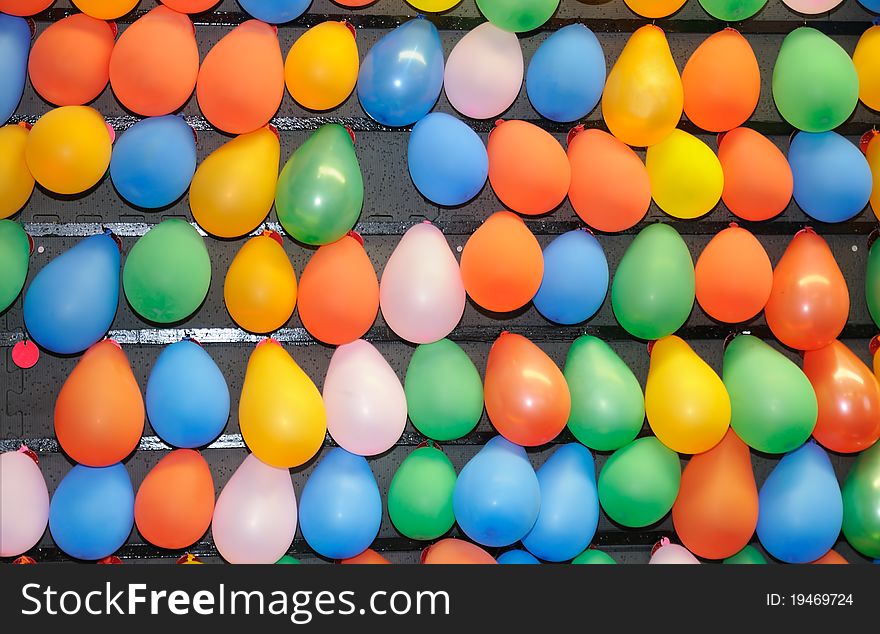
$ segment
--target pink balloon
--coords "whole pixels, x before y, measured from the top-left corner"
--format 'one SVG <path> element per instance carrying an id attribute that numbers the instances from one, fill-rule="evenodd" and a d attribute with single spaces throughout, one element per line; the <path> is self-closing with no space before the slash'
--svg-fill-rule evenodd
<path id="1" fill-rule="evenodd" d="M 49 496 L 44 478 L 36 462 L 25 453 L 18 451 L 0 453 L 0 557 L 11 557 L 19 555 L 27 551 L 38 543 L 45 531 L 48 522 L 49 508 Z"/>
<path id="2" fill-rule="evenodd" d="M 297 504 L 289 470 L 269 466 L 249 453 L 221 491 L 216 503 L 212 523 L 212 533 L 216 547 L 225 560 L 234 564 L 273 564 L 286 553 L 294 537 L 297 523 Z"/>
<path id="3" fill-rule="evenodd" d="M 656 550 L 651 557 L 649 564 L 700 564 L 696 557 L 685 548 L 679 545 L 670 543 L 667 539 L 663 538 L 661 547 Z"/>
<path id="4" fill-rule="evenodd" d="M 323 395 L 327 416 L 327 427 L 332 438 L 343 448 L 351 453 L 363 456 L 375 455 L 390 449 L 400 438 L 406 425 L 407 409 L 405 393 L 396 373 L 373 345 L 363 340 L 359 340 L 339 346 L 332 356 L 324 383 Z"/>
<path id="5" fill-rule="evenodd" d="M 784 4 L 795 11 L 804 14 L 817 14 L 826 12 L 841 4 L 843 0 L 783 0 Z"/>
<path id="6" fill-rule="evenodd" d="M 396 334 L 407 341 L 419 344 L 432 343 L 444 338 L 454 329 L 461 319 L 465 305 L 465 291 L 458 263 L 441 231 L 427 220 L 410 228 L 404 235 L 390 257 L 382 274 L 380 286 L 380 305 L 384 319 Z"/>

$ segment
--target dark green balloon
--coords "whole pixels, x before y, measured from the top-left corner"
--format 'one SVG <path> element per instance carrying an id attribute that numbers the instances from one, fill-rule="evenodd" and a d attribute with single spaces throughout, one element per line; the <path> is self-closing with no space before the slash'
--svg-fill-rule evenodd
<path id="1" fill-rule="evenodd" d="M 618 564 L 611 556 L 604 552 L 596 549 L 588 549 L 576 557 L 571 563 L 574 564 Z"/>
<path id="2" fill-rule="evenodd" d="M 880 559 L 880 441 L 858 455 L 849 473 L 842 489 L 844 511 L 842 531 L 845 537 L 855 550 L 872 559 Z"/>
<path id="3" fill-rule="evenodd" d="M 450 530 L 455 522 L 453 507 L 453 492 L 457 477 L 454 467 L 442 451 L 433 446 L 416 448 L 399 466 L 390 485 L 388 495 L 388 510 L 391 521 L 401 534 L 412 539 L 421 540 L 436 539 Z"/>
<path id="4" fill-rule="evenodd" d="M 866 277 L 865 294 L 869 312 L 875 324 L 880 328 L 880 241 L 875 241 L 869 250 Z"/>
<path id="5" fill-rule="evenodd" d="M 757 14 L 766 4 L 768 0 L 699 0 L 703 8 L 708 14 L 717 19 L 728 22 L 745 20 Z"/>
<path id="6" fill-rule="evenodd" d="M 28 273 L 30 249 L 28 236 L 19 223 L 8 220 L 0 220 L 0 314 L 4 311 L 16 300 L 22 289 Z"/>
<path id="7" fill-rule="evenodd" d="M 296 564 L 302 563 L 297 559 L 289 555 L 283 555 L 275 564 L 283 564 L 287 565 Z"/>
<path id="8" fill-rule="evenodd" d="M 750 545 L 746 545 L 743 549 L 736 554 L 728 558 L 723 561 L 724 564 L 767 564 L 765 557 L 757 549 Z"/>

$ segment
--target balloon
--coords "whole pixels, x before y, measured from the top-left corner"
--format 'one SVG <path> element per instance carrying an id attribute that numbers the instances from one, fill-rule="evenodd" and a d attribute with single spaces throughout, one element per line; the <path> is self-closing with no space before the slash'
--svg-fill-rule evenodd
<path id="1" fill-rule="evenodd" d="M 160 4 L 131 24 L 122 34 L 114 47 L 110 61 L 109 74 L 111 86 L 115 95 L 125 108 L 144 116 L 156 116 L 168 114 L 182 107 L 195 89 L 199 68 L 199 55 L 193 24 L 187 16 Z"/>
<path id="2" fill-rule="evenodd" d="M 473 362 L 459 345 L 446 338 L 436 342 L 418 346 L 412 356 L 407 368 L 404 386 L 409 417 L 418 431 L 428 437 L 441 442 L 460 438 L 473 431 L 480 420 L 483 412 L 483 389 L 481 377 Z"/>
<path id="3" fill-rule="evenodd" d="M 288 550 L 296 533 L 297 507 L 292 480 L 288 468 L 279 468 L 265 464 L 251 453 L 243 461 L 223 488 L 218 496 L 211 524 L 213 540 L 221 556 L 227 561 L 234 564 L 270 564 L 279 560 Z"/>
<path id="4" fill-rule="evenodd" d="M 841 492 L 831 462 L 826 453 L 812 441 L 785 455 L 768 476 L 759 493 L 759 513 L 757 527 L 757 534 L 763 547 L 774 557 L 788 563 L 805 563 L 813 561 L 829 551 L 837 539 L 842 526 L 843 506 Z"/>
<path id="5" fill-rule="evenodd" d="M 754 565 L 767 564 L 766 560 L 762 554 L 757 549 L 750 545 L 746 545 L 743 549 L 733 556 L 727 558 L 722 562 L 725 564 L 735 564 Z"/>
<path id="6" fill-rule="evenodd" d="M 542 563 L 538 559 L 526 551 L 522 550 L 511 550 L 505 552 L 497 558 L 497 563 L 509 565 L 538 564 Z"/>
<path id="7" fill-rule="evenodd" d="M 378 0 L 333 0 L 333 2 L 341 6 L 355 8 L 359 8 L 370 5 Z"/>
<path id="8" fill-rule="evenodd" d="M 516 34 L 498 28 L 490 22 L 486 22 L 467 32 L 452 50 L 446 63 L 444 75 L 444 87 L 448 101 L 461 114 L 474 119 L 488 119 L 498 116 L 509 108 L 519 95 L 523 83 L 524 65 L 521 47 Z"/>
<path id="9" fill-rule="evenodd" d="M 437 28 L 427 20 L 419 18 L 406 22 L 382 37 L 368 52 L 359 70 L 357 82 L 357 94 L 364 111 L 380 124 L 393 127 L 407 126 L 421 119 L 431 110 L 438 98 L 443 84 L 444 65 L 442 45 Z"/>
<path id="10" fill-rule="evenodd" d="M 461 2 L 461 0 L 407 0 L 407 3 L 422 11 L 436 13 L 444 12 L 452 8 Z"/>
<path id="11" fill-rule="evenodd" d="M 199 540 L 206 532 L 211 523 L 214 507 L 214 483 L 208 463 L 199 453 L 190 449 L 177 449 L 162 458 L 147 474 L 136 495 L 134 509 L 134 517 L 139 532 L 146 541 L 161 548 L 180 549 L 189 546 Z"/>
<path id="12" fill-rule="evenodd" d="M 541 493 L 538 479 L 528 460 L 525 450 L 501 437 L 492 437 L 462 469 L 455 485 L 453 500 L 455 516 L 459 526 L 466 535 L 478 543 L 490 547 L 507 546 L 525 537 L 535 524 L 541 503 Z"/>
<path id="13" fill-rule="evenodd" d="M 83 560 L 98 560 L 111 554 L 123 545 L 128 538 L 134 522 L 134 494 L 128 472 L 122 464 L 117 463 L 110 466 L 97 468 L 76 464 L 62 479 L 52 497 L 49 509 L 49 528 L 55 544 L 68 555 Z"/>
<path id="14" fill-rule="evenodd" d="M 333 559 L 346 559 L 362 553 L 377 536 L 382 521 L 382 503 L 378 487 L 370 467 L 364 458 L 350 453 L 341 448 L 332 448 L 320 461 L 310 475 L 302 492 L 300 503 L 302 534 L 311 548 L 320 555 Z"/>
<path id="15" fill-rule="evenodd" d="M 260 460 L 272 466 L 282 468 L 297 467 L 307 462 L 320 450 L 326 435 L 326 414 L 320 393 L 312 381 L 276 340 L 268 339 L 257 345 L 249 359 L 239 404 L 239 419 L 242 435 L 248 446 Z"/>
<path id="16" fill-rule="evenodd" d="M 478 306 L 493 312 L 509 312 L 522 307 L 534 297 L 540 286 L 543 274 L 543 255 L 539 244 L 522 219 L 510 212 L 502 211 L 492 215 L 468 238 L 461 255 L 461 275 L 467 293 Z"/>
<path id="17" fill-rule="evenodd" d="M 364 197 L 363 177 L 354 149 L 353 139 L 347 129 L 337 124 L 328 124 L 319 128 L 291 155 L 278 178 L 275 201 L 278 218 L 286 231 L 295 239 L 308 245 L 321 245 L 335 242 L 351 230 L 360 215 Z"/>
<path id="18" fill-rule="evenodd" d="M 249 233 L 265 220 L 274 202 L 280 159 L 280 144 L 277 131 L 270 126 L 232 139 L 214 151 L 199 165 L 192 180 L 189 197 L 190 207 L 196 222 L 210 234 L 223 238 L 237 238 Z"/>
<path id="19" fill-rule="evenodd" d="M 48 8 L 55 0 L 0 0 L 0 12 L 7 13 L 14 16 L 22 16 L 27 17 L 38 13 Z"/>
<path id="20" fill-rule="evenodd" d="M 287 55 L 284 68 L 285 82 L 288 90 L 295 101 L 304 107 L 313 110 L 330 110 L 342 104 L 355 88 L 359 67 L 359 56 L 354 30 L 345 22 L 328 22 L 320 23 L 306 31 L 294 44 Z"/>
<path id="21" fill-rule="evenodd" d="M 549 356 L 527 338 L 517 334 L 502 332 L 489 351 L 484 389 L 487 414 L 493 425 L 507 440 L 523 446 L 537 446 L 549 442 L 559 435 L 569 419 L 571 408 L 571 397 L 563 374 Z"/>
<path id="22" fill-rule="evenodd" d="M 130 12 L 139 4 L 140 0 L 72 0 L 72 3 L 86 15 L 102 20 L 114 20 Z"/>
<path id="23" fill-rule="evenodd" d="M 834 550 L 829 550 L 825 555 L 809 563 L 813 564 L 832 565 L 849 564 L 849 562 Z"/>
<path id="24" fill-rule="evenodd" d="M 149 375 L 145 397 L 147 414 L 153 430 L 165 442 L 175 447 L 194 448 L 206 445 L 218 437 L 225 427 L 230 413 L 230 392 L 222 372 L 208 352 L 196 342 L 190 339 L 185 339 L 163 348 Z"/>
<path id="25" fill-rule="evenodd" d="M 495 559 L 480 547 L 460 539 L 448 538 L 439 541 L 426 548 L 422 554 L 422 564 L 498 564 Z"/>
<path id="26" fill-rule="evenodd" d="M 642 229 L 626 250 L 614 276 L 611 288 L 611 301 L 615 317 L 627 332 L 640 339 L 655 340 L 673 333 L 684 324 L 691 312 L 695 296 L 695 277 L 692 258 L 686 244 L 672 226 L 656 223 Z"/>
<path id="27" fill-rule="evenodd" d="M 880 13 L 880 3 L 878 3 L 878 0 L 859 0 L 859 4 L 861 4 L 866 9 L 875 13 Z"/>
<path id="28" fill-rule="evenodd" d="M 454 467 L 446 455 L 432 443 L 427 446 L 415 449 L 400 465 L 394 475 L 388 491 L 388 508 L 389 516 L 396 529 L 405 537 L 418 540 L 433 540 L 448 532 L 455 523 L 453 508 L 453 493 L 457 476 Z"/>
<path id="29" fill-rule="evenodd" d="M 791 201 L 793 190 L 793 177 L 788 161 L 776 145 L 759 133 L 748 128 L 737 128 L 721 135 L 718 146 L 718 158 L 723 170 L 724 186 L 721 196 L 725 206 L 735 215 L 745 220 L 752 221 L 768 220 L 784 211 Z"/>
<path id="30" fill-rule="evenodd" d="M 294 557 L 287 555 L 283 555 L 279 560 L 275 562 L 275 564 L 284 565 L 296 565 L 302 563 Z"/>
<path id="31" fill-rule="evenodd" d="M 804 372 L 815 390 L 818 403 L 818 419 L 812 436 L 827 449 L 840 453 L 856 453 L 869 448 L 880 439 L 880 385 L 870 369 L 844 344 L 836 340 L 827 346 L 816 350 L 808 350 L 804 355 Z"/>
<path id="32" fill-rule="evenodd" d="M 848 542 L 859 552 L 867 557 L 880 558 L 880 488 L 877 483 L 880 479 L 880 444 L 875 444 L 857 457 L 846 478 L 842 491 L 844 512 L 842 530 Z"/>
<path id="33" fill-rule="evenodd" d="M 618 564 L 611 556 L 604 552 L 593 548 L 589 548 L 572 560 L 571 564 L 586 565 L 599 565 Z"/>
<path id="34" fill-rule="evenodd" d="M 670 543 L 667 537 L 660 541 L 661 546 L 652 553 L 649 564 L 686 564 L 701 564 L 694 555 L 682 546 Z"/>
<path id="35" fill-rule="evenodd" d="M 333 345 L 340 345 L 361 338 L 369 329 L 375 320 L 379 306 L 379 286 L 375 271 L 364 249 L 362 239 L 356 234 L 348 234 L 336 242 L 320 247 L 312 256 L 305 268 L 300 279 L 298 298 L 299 315 L 304 327 L 315 339 Z"/>
<path id="36" fill-rule="evenodd" d="M 727 22 L 746 20 L 759 12 L 766 4 L 768 0 L 700 0 L 700 4 L 707 13 L 716 19 Z"/>
<path id="37" fill-rule="evenodd" d="M 571 166 L 572 178 L 568 195 L 573 208 L 584 222 L 602 232 L 618 232 L 634 227 L 645 215 L 651 203 L 650 180 L 645 166 L 640 157 L 626 145 L 610 134 L 598 129 L 584 129 L 579 126 L 569 136 L 568 158 Z"/>
<path id="38" fill-rule="evenodd" d="M 489 168 L 488 177 L 493 190 L 503 204 L 515 211 L 525 215 L 541 215 L 552 211 L 564 201 L 571 183 L 571 168 L 565 152 L 557 140 L 544 130 L 530 123 L 522 121 L 499 121 L 489 136 L 488 145 Z"/>
<path id="39" fill-rule="evenodd" d="M 880 143 L 873 142 L 876 138 L 878 134 L 872 133 L 870 140 L 867 142 L 866 155 L 872 174 L 873 187 L 870 202 L 872 210 L 877 218 L 880 219 Z"/>
<path id="40" fill-rule="evenodd" d="M 666 213 L 676 218 L 689 219 L 698 218 L 714 209 L 721 197 L 724 181 L 722 167 L 715 153 L 700 139 L 676 128 L 660 142 L 648 148 L 646 156 L 646 166 L 650 181 L 652 196 L 657 205 Z"/>
<path id="41" fill-rule="evenodd" d="M 598 477 L 598 489 L 601 506 L 610 519 L 627 527 L 643 527 L 657 522 L 667 514 L 672 507 L 679 490 L 681 475 L 681 469 L 678 456 L 653 436 L 638 439 L 616 451 L 605 463 Z"/>
<path id="42" fill-rule="evenodd" d="M 153 227 L 135 243 L 127 257 L 123 272 L 123 287 L 128 301 L 136 313 L 150 321 L 158 323 L 171 323 L 184 320 L 198 310 L 207 295 L 211 278 L 211 262 L 204 240 L 192 225 L 179 218 L 170 218 Z"/>
<path id="43" fill-rule="evenodd" d="M 236 254 L 227 272 L 224 284 L 224 299 L 227 309 L 235 322 L 245 330 L 258 333 L 268 333 L 284 326 L 292 315 L 296 304 L 297 290 L 295 271 L 283 247 L 280 235 L 274 232 L 265 231 L 260 235 L 249 239 Z"/>
<path id="44" fill-rule="evenodd" d="M 421 194 L 431 202 L 444 206 L 459 206 L 471 200 L 482 191 L 488 176 L 488 154 L 483 142 L 470 126 L 446 113 L 434 112 L 429 114 L 415 125 L 409 138 L 408 151 L 408 168 L 414 184 Z"/>
<path id="45" fill-rule="evenodd" d="M 627 6 L 634 12 L 643 17 L 652 19 L 666 17 L 676 12 L 685 4 L 686 0 L 624 0 Z"/>
<path id="46" fill-rule="evenodd" d="M 0 219 L 10 217 L 22 209 L 31 196 L 34 186 L 34 181 L 25 159 L 25 150 L 29 133 L 30 127 L 24 124 L 0 126 Z"/>
<path id="47" fill-rule="evenodd" d="M 536 308 L 542 315 L 552 322 L 565 325 L 577 324 L 590 318 L 601 308 L 607 294 L 609 282 L 608 264 L 602 247 L 594 235 L 586 230 L 578 229 L 566 233 L 554 239 L 543 251 L 544 271 L 541 285 L 533 300 Z"/>
<path id="48" fill-rule="evenodd" d="M 524 32 L 531 31 L 539 27 L 549 20 L 560 4 L 560 0 L 477 0 L 477 6 L 482 14 L 492 23 L 505 30 L 515 32 Z"/>
<path id="49" fill-rule="evenodd" d="M 21 225 L 9 220 L 0 220 L 0 269 L 3 273 L 0 277 L 0 313 L 6 310 L 18 297 L 22 289 L 28 273 L 30 252 L 30 240 Z"/>
<path id="50" fill-rule="evenodd" d="M 842 0 L 782 0 L 786 5 L 795 11 L 802 13 L 811 15 L 823 13 L 829 11 L 838 5 L 841 4 Z"/>
<path id="51" fill-rule="evenodd" d="M 24 321 L 30 336 L 41 346 L 58 354 L 72 354 L 81 352 L 101 339 L 111 326 L 118 306 L 120 253 L 112 234 L 108 231 L 84 239 L 54 258 L 36 274 L 26 292 L 23 307 Z"/>
<path id="52" fill-rule="evenodd" d="M 15 557 L 29 550 L 39 542 L 46 529 L 49 513 L 49 497 L 46 484 L 36 459 L 27 454 L 26 446 L 20 450 L 0 453 L 0 557 Z"/>
<path id="53" fill-rule="evenodd" d="M 822 222 L 843 222 L 859 214 L 868 203 L 872 192 L 872 176 L 870 167 L 863 153 L 852 143 L 844 137 L 834 132 L 813 133 L 799 132 L 792 139 L 788 155 L 794 179 L 794 199 L 806 214 Z"/>
<path id="54" fill-rule="evenodd" d="M 161 0 L 162 3 L 175 11 L 182 13 L 200 13 L 209 9 L 218 3 L 218 0 Z"/>
<path id="55" fill-rule="evenodd" d="M 338 562 L 339 564 L 354 565 L 386 565 L 392 563 L 378 553 L 370 549 L 368 549 L 360 554 L 353 557 L 341 560 Z"/>
<path id="56" fill-rule="evenodd" d="M 312 0 L 238 0 L 241 7 L 249 14 L 258 20 L 272 24 L 279 24 L 289 22 L 299 17 L 306 12 L 310 5 Z"/>
<path id="57" fill-rule="evenodd" d="M 400 438 L 406 425 L 407 413 L 406 397 L 402 386 L 395 372 L 377 349 L 371 344 L 362 339 L 338 347 L 331 358 L 323 388 L 323 397 L 327 413 L 327 428 L 334 441 L 349 452 L 363 456 L 377 455 L 390 449 Z"/>
<path id="58" fill-rule="evenodd" d="M 856 69 L 859 81 L 859 98 L 865 105 L 874 110 L 880 110 L 880 75 L 873 62 L 880 54 L 880 25 L 875 25 L 866 30 L 859 39 L 853 55 L 853 62 Z M 875 8 L 880 11 L 880 4 Z"/>
<path id="59" fill-rule="evenodd" d="M 869 312 L 874 323 L 880 327 L 880 248 L 875 241 L 870 247 L 868 256 L 865 285 L 865 297 Z M 4 304 L 3 300 L 0 299 L 0 312 Z M 0 234 L 2 234 L 3 223 L 0 223 Z"/>
<path id="60" fill-rule="evenodd" d="M 826 35 L 815 29 L 807 27 L 801 27 L 791 32 L 785 37 L 774 68 L 772 80 L 772 92 L 777 108 L 784 119 L 796 128 L 809 132 L 824 132 L 839 126 L 851 115 L 857 105 L 859 92 L 859 79 L 854 65 L 846 51 Z"/>
<path id="61" fill-rule="evenodd" d="M 766 321 L 774 335 L 785 345 L 800 350 L 813 350 L 829 345 L 841 332 L 847 321 L 850 305 L 847 284 L 827 243 L 808 226 L 796 234 L 775 268 L 770 298 L 765 308 Z"/>
<path id="62" fill-rule="evenodd" d="M 114 186 L 122 198 L 133 205 L 149 209 L 156 209 L 170 205 L 181 197 L 190 185 L 197 166 L 196 142 L 193 130 L 182 117 L 167 115 L 140 120 L 124 132 L 118 140 L 111 156 L 110 175 Z"/>
<path id="63" fill-rule="evenodd" d="M 0 76 L 3 80 L 0 90 L 0 124 L 5 123 L 15 111 L 21 99 L 27 78 L 27 67 L 32 35 L 28 22 L 24 19 L 0 13 Z M 11 7 L 5 7 L 3 2 L 0 2 L 0 11 L 11 10 Z"/>

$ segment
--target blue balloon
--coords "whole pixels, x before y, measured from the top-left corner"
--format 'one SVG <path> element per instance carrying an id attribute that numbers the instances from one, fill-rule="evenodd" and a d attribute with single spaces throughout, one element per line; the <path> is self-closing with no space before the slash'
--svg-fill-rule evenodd
<path id="1" fill-rule="evenodd" d="M 793 173 L 795 201 L 806 214 L 822 222 L 832 223 L 845 221 L 861 213 L 868 203 L 872 190 L 872 175 L 867 159 L 857 147 L 846 138 L 832 131 L 818 133 L 798 132 L 791 141 L 788 158 Z"/>
<path id="2" fill-rule="evenodd" d="M 154 209 L 169 205 L 181 197 L 189 186 L 195 171 L 197 162 L 196 145 L 193 130 L 181 116 L 168 115 L 141 120 L 124 132 L 116 143 L 111 156 L 110 175 L 113 183 L 122 198 L 132 204 L 143 208 Z"/>
<path id="3" fill-rule="evenodd" d="M 146 389 L 146 407 L 148 418 L 155 432 L 167 443 L 175 447 L 194 448 L 206 445 L 218 437 L 226 425 L 230 412 L 230 393 L 224 376 L 208 352 L 199 344 L 191 340 L 184 340 L 165 347 L 151 370 Z"/>
<path id="4" fill-rule="evenodd" d="M 831 463 L 826 453 L 815 442 L 811 441 L 798 449 L 785 455 L 769 475 L 759 492 L 759 514 L 757 526 L 757 535 L 763 547 L 774 557 L 788 563 L 807 563 L 818 559 L 833 547 L 841 530 L 843 515 L 843 505 L 841 491 Z"/>
<path id="5" fill-rule="evenodd" d="M 549 320 L 561 324 L 569 325 L 583 322 L 597 312 L 605 300 L 609 283 L 609 271 L 606 257 L 598 240 L 586 230 L 577 229 L 558 236 L 544 250 L 544 271 L 541 285 L 533 301 L 538 311 Z"/>
<path id="6" fill-rule="evenodd" d="M 21 99 L 23 93 L 27 75 L 27 66 L 32 36 L 27 20 L 23 18 L 0 13 L 0 125 L 5 124 L 15 111 Z"/>
<path id="7" fill-rule="evenodd" d="M 875 13 L 880 13 L 880 0 L 859 0 L 859 3 L 869 10 Z"/>
<path id="8" fill-rule="evenodd" d="M 498 564 L 540 564 L 541 562 L 531 554 L 524 550 L 511 550 L 504 553 L 497 558 Z"/>
<path id="9" fill-rule="evenodd" d="M 538 516 L 541 500 L 541 495 L 538 479 L 523 448 L 498 436 L 491 439 L 463 468 L 456 483 L 453 494 L 454 513 L 459 525 L 468 537 L 483 545 L 493 547 L 507 546 L 520 540 L 532 529 Z"/>
<path id="10" fill-rule="evenodd" d="M 120 462 L 107 467 L 90 467 L 76 464 L 60 482 L 51 500 L 49 514 L 49 526 L 53 540 L 62 551 L 75 558 L 86 560 L 97 560 L 112 554 L 124 544 L 132 530 L 134 519 L 134 493 L 128 472 Z"/>
<path id="11" fill-rule="evenodd" d="M 305 484 L 300 501 L 299 517 L 302 534 L 312 549 L 322 556 L 332 559 L 344 559 L 356 556 L 368 548 L 378 534 L 382 518 L 382 503 L 377 483 L 365 458 L 350 453 L 341 448 L 334 448 L 319 462 Z"/>
<path id="12" fill-rule="evenodd" d="M 360 68 L 357 84 L 357 91 L 362 107 L 369 116 L 383 125 L 397 127 L 410 125 L 426 116 L 436 102 L 442 89 L 444 69 L 444 55 L 438 31 L 429 20 L 418 18 L 409 21 L 382 37 L 368 52 Z"/>
<path id="13" fill-rule="evenodd" d="M 117 310 L 119 296 L 120 252 L 110 231 L 84 239 L 52 260 L 36 275 L 26 292 L 23 309 L 25 325 L 34 341 L 52 352 L 60 354 L 72 354 L 81 352 L 100 340 L 111 326 Z"/>
<path id="14" fill-rule="evenodd" d="M 526 78 L 527 94 L 532 104 L 541 115 L 555 122 L 569 122 L 583 118 L 597 106 L 604 88 L 606 77 L 606 64 L 602 47 L 593 32 L 582 24 L 572 24 L 553 33 L 536 51 L 529 65 Z"/>
<path id="15" fill-rule="evenodd" d="M 428 115 L 417 123 L 411 133 L 408 148 L 408 161 L 409 171 L 416 188 L 429 200 L 439 205 L 448 206 L 462 205 L 475 197 L 484 187 L 488 174 L 488 154 L 482 140 L 468 125 L 451 115 L 444 113 L 435 112 Z"/>
<path id="16" fill-rule="evenodd" d="M 243 10 L 258 20 L 272 24 L 282 24 L 298 18 L 309 8 L 312 0 L 238 0 Z"/>

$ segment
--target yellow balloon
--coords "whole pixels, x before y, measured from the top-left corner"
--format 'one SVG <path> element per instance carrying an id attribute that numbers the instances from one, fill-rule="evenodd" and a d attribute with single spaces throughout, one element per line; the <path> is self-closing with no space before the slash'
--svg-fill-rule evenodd
<path id="1" fill-rule="evenodd" d="M 97 19 L 106 20 L 113 20 L 122 16 L 133 10 L 141 0 L 72 0 L 74 5 L 87 15 Z"/>
<path id="2" fill-rule="evenodd" d="M 297 283 L 294 269 L 281 244 L 281 238 L 276 232 L 267 231 L 247 241 L 235 256 L 227 272 L 224 285 L 224 299 L 228 310 L 234 321 L 245 330 L 257 333 L 269 333 L 281 327 L 290 319 L 295 307 L 297 296 Z"/>
<path id="3" fill-rule="evenodd" d="M 683 108 L 683 89 L 680 75 L 672 56 L 663 30 L 655 25 L 646 25 L 634 32 L 626 44 L 620 56 L 609 73 L 602 98 L 602 111 L 604 119 L 611 133 L 623 142 L 636 147 L 646 147 L 660 142 L 676 127 L 681 117 Z"/>
<path id="4" fill-rule="evenodd" d="M 437 13 L 449 10 L 459 4 L 462 0 L 406 0 L 410 5 L 419 10 L 431 13 Z"/>
<path id="5" fill-rule="evenodd" d="M 50 191 L 61 194 L 76 194 L 87 190 L 99 182 L 106 172 L 110 162 L 112 142 L 108 128 L 100 113 L 88 106 L 63 106 L 50 111 L 41 117 L 31 130 L 26 144 L 25 155 L 28 167 L 37 182 Z"/>
<path id="6" fill-rule="evenodd" d="M 874 131 L 872 137 L 867 146 L 866 155 L 872 175 L 873 188 L 870 200 L 871 207 L 876 217 L 880 220 L 880 133 Z"/>
<path id="7" fill-rule="evenodd" d="M 695 454 L 704 452 L 715 446 L 725 435 L 730 423 L 731 409 L 729 396 L 721 379 L 681 338 L 671 335 L 655 341 L 650 356 L 650 363 L 645 395 L 646 416 L 653 432 L 662 443 L 674 451 L 685 454 Z"/>
<path id="8" fill-rule="evenodd" d="M 28 168 L 25 158 L 25 151 L 29 130 L 25 125 L 10 125 L 0 127 L 0 219 L 6 218 L 18 212 L 27 202 L 32 193 L 35 182 Z"/>
<path id="9" fill-rule="evenodd" d="M 306 108 L 314 110 L 327 110 L 337 107 L 347 99 L 356 85 L 359 68 L 359 55 L 354 33 L 345 22 L 323 22 L 306 31 L 294 44 L 287 56 L 285 64 L 285 80 L 287 88 L 294 100 Z"/>
<path id="10" fill-rule="evenodd" d="M 232 238 L 244 236 L 261 224 L 268 215 L 274 202 L 280 159 L 280 145 L 278 135 L 274 128 L 267 127 L 239 136 L 229 141 L 210 154 L 197 168 L 190 187 L 190 206 L 195 220 L 207 233 L 223 238 Z"/>
<path id="11" fill-rule="evenodd" d="M 691 219 L 704 215 L 713 209 L 721 198 L 724 184 L 723 172 L 719 159 L 709 146 L 696 137 L 676 128 L 661 142 L 648 148 L 646 162 L 653 199 L 664 212 L 676 218 Z"/>
<path id="12" fill-rule="evenodd" d="M 853 55 L 853 60 L 859 79 L 859 97 L 866 106 L 875 110 L 880 110 L 880 62 L 880 25 L 875 25 L 866 30 L 860 38 Z"/>
<path id="13" fill-rule="evenodd" d="M 625 4 L 634 12 L 639 15 L 648 18 L 662 18 L 668 16 L 677 11 L 685 4 L 686 0 L 624 0 Z"/>
<path id="14" fill-rule="evenodd" d="M 321 395 L 316 386 L 277 341 L 268 339 L 260 343 L 251 354 L 247 367 L 239 405 L 239 423 L 244 440 L 255 456 L 265 463 L 278 468 L 291 468 L 304 464 L 320 450 L 326 435 L 326 413 Z"/>

